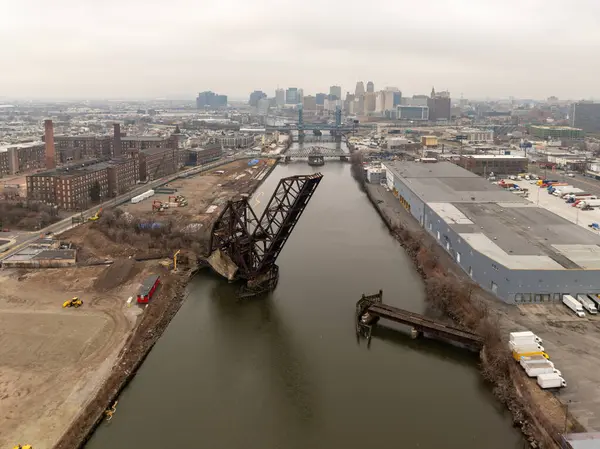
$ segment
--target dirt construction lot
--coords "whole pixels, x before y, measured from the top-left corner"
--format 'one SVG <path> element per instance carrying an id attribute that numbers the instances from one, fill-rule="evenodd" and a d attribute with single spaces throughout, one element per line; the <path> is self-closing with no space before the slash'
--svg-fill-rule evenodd
<path id="1" fill-rule="evenodd" d="M 50 449 L 61 436 L 84 405 L 88 402 L 110 372 L 117 356 L 143 309 L 135 305 L 129 309 L 126 305 L 127 298 L 133 295 L 146 275 L 159 269 L 148 262 L 142 264 L 129 260 L 111 267 L 89 267 L 32 271 L 0 270 L 0 391 L 0 402 L 3 413 L 0 417 L 0 447 L 12 447 L 17 444 L 31 444 L 37 449 Z M 78 296 L 85 302 L 81 308 L 62 308 L 62 302 L 74 296 Z M 117 274 L 114 270 L 127 273 L 118 287 L 111 283 Z"/>
<path id="2" fill-rule="evenodd" d="M 248 193 L 261 177 L 265 175 L 270 167 L 274 164 L 275 160 L 261 159 L 258 164 L 250 167 L 247 160 L 239 160 L 220 167 L 204 174 L 176 180 L 163 187 L 178 189 L 172 196 L 183 195 L 189 204 L 185 207 L 175 207 L 173 198 L 169 208 L 161 212 L 153 212 L 153 202 L 158 201 L 164 203 L 169 203 L 169 194 L 156 194 L 151 197 L 136 204 L 128 203 L 119 207 L 124 211 L 130 213 L 136 217 L 150 219 L 158 221 L 168 219 L 172 219 L 194 225 L 204 227 L 215 218 L 227 201 L 244 193 Z"/>

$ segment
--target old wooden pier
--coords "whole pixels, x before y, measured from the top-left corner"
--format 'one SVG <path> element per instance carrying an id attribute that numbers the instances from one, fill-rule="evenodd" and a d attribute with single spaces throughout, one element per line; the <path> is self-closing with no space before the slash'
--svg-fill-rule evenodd
<path id="1" fill-rule="evenodd" d="M 366 338 L 370 341 L 372 328 L 380 319 L 387 319 L 402 324 L 410 326 L 413 338 L 426 334 L 440 338 L 457 342 L 479 351 L 483 345 L 483 338 L 480 336 L 465 329 L 432 319 L 419 314 L 388 305 L 384 304 L 382 300 L 383 293 L 381 290 L 376 294 L 367 296 L 363 294 L 356 305 L 356 331 L 358 336 L 362 336 Z"/>

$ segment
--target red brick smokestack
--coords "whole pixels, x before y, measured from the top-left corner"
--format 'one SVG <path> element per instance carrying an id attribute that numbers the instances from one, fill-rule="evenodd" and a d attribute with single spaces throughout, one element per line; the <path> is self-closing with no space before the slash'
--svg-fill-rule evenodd
<path id="1" fill-rule="evenodd" d="M 52 120 L 49 119 L 45 121 L 45 161 L 46 169 L 54 169 L 56 166 L 55 145 L 54 140 L 53 124 Z"/>
<path id="2" fill-rule="evenodd" d="M 116 159 L 122 155 L 122 144 L 121 139 L 120 124 L 116 123 L 114 123 L 114 129 L 113 150 L 113 155 Z"/>

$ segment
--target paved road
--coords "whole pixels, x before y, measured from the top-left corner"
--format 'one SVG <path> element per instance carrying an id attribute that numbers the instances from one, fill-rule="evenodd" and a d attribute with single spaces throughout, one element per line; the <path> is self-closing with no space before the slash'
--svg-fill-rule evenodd
<path id="1" fill-rule="evenodd" d="M 72 215 L 58 222 L 52 224 L 38 231 L 24 233 L 20 233 L 15 237 L 11 237 L 16 240 L 12 247 L 7 252 L 0 254 L 0 261 L 15 253 L 38 238 L 41 234 L 52 233 L 57 234 L 66 231 L 74 226 L 72 218 L 78 216 L 82 215 L 84 219 L 94 215 L 99 208 L 111 208 L 129 201 L 133 197 L 146 191 L 163 185 L 176 179 L 197 174 L 202 172 L 239 159 L 249 159 L 245 156 L 223 158 L 213 162 L 187 169 L 165 177 L 143 184 L 128 192 L 115 198 L 81 212 Z"/>

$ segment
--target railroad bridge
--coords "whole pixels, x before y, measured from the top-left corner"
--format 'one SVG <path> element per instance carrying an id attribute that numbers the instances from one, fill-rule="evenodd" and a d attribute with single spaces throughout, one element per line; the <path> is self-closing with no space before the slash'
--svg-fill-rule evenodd
<path id="1" fill-rule="evenodd" d="M 410 326 L 411 328 L 411 333 L 414 338 L 424 334 L 428 334 L 446 340 L 451 340 L 478 351 L 483 347 L 484 341 L 481 336 L 466 329 L 426 317 L 422 315 L 392 306 L 384 304 L 382 300 L 383 293 L 381 289 L 377 294 L 367 296 L 363 295 L 356 304 L 356 332 L 358 336 L 365 336 L 370 342 L 372 327 L 380 319 L 387 319 L 391 321 Z"/>
<path id="2" fill-rule="evenodd" d="M 290 149 L 283 154 L 283 162 L 306 161 L 311 165 L 323 165 L 326 160 L 342 161 L 346 162 L 349 161 L 350 153 L 344 151 L 340 148 L 337 149 L 318 146 L 309 146 L 300 148 Z"/>

